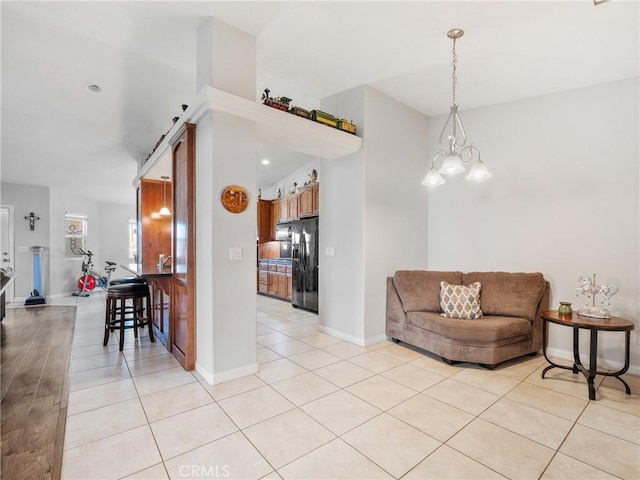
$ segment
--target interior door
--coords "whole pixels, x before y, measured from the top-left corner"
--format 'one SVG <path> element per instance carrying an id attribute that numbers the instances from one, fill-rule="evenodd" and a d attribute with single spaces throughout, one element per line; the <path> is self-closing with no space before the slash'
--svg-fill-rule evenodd
<path id="1" fill-rule="evenodd" d="M 173 353 L 187 371 L 195 368 L 195 278 L 196 274 L 195 251 L 195 124 L 185 123 L 171 140 L 173 156 L 173 176 L 172 180 L 173 196 L 172 214 L 173 230 L 173 280 L 171 326 L 172 331 L 171 340 Z"/>
<path id="2" fill-rule="evenodd" d="M 0 206 L 0 248 L 1 262 L 0 267 L 4 268 L 9 267 L 15 271 L 14 258 L 14 211 L 13 206 Z M 5 293 L 6 302 L 12 302 L 14 299 L 14 286 L 12 281 Z"/>

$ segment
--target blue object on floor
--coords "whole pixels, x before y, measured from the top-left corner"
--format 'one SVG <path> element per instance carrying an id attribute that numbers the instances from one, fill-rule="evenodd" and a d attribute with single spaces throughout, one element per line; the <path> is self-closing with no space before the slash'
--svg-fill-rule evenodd
<path id="1" fill-rule="evenodd" d="M 38 305 L 46 304 L 45 298 L 40 293 L 43 289 L 42 282 L 41 252 L 45 249 L 40 246 L 34 246 L 30 248 L 33 255 L 33 290 L 30 297 L 26 299 L 25 306 Z"/>

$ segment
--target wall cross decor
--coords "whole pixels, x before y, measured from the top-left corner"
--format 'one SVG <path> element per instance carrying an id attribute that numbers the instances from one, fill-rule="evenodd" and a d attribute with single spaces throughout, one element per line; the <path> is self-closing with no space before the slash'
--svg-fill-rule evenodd
<path id="1" fill-rule="evenodd" d="M 40 217 L 34 216 L 36 215 L 32 212 L 30 212 L 29 216 L 25 216 L 24 218 L 29 221 L 30 227 L 30 231 L 34 231 L 35 227 L 35 221 L 40 219 Z"/>

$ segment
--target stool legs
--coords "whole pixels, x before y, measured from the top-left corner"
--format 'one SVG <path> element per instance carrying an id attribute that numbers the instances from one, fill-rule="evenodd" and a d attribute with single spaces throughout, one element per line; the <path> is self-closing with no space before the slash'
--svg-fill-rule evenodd
<path id="1" fill-rule="evenodd" d="M 149 337 L 151 342 L 155 341 L 153 330 L 153 313 L 151 305 L 151 297 L 148 289 L 144 290 L 141 286 L 130 287 L 122 286 L 116 290 L 117 287 L 112 287 L 114 291 L 108 290 L 107 292 L 105 318 L 105 328 L 103 345 L 107 346 L 110 333 L 115 329 L 119 329 L 119 350 L 122 351 L 124 346 L 125 329 L 130 328 L 134 328 L 134 337 L 138 339 L 138 328 L 143 328 L 147 324 L 149 328 Z M 129 300 L 133 303 L 127 306 Z M 144 317 L 146 309 L 146 317 Z"/>

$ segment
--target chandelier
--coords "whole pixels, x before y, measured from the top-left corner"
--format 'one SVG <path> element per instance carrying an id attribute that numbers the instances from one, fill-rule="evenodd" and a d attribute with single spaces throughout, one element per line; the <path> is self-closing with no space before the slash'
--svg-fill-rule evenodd
<path id="1" fill-rule="evenodd" d="M 433 158 L 431 167 L 422 183 L 424 185 L 439 185 L 446 182 L 441 175 L 454 175 L 465 171 L 465 166 L 472 166 L 466 177 L 467 180 L 480 181 L 490 178 L 492 175 L 480 157 L 480 151 L 472 145 L 467 145 L 467 136 L 458 111 L 458 106 L 456 102 L 457 66 L 458 59 L 456 49 L 456 40 L 462 37 L 465 32 L 461 29 L 452 29 L 446 35 L 453 40 L 452 83 L 452 104 L 449 115 L 439 137 L 440 150 Z M 439 162 L 443 162 L 439 169 L 435 168 Z"/>
<path id="2" fill-rule="evenodd" d="M 172 214 L 171 213 L 167 206 L 166 199 L 166 181 L 170 178 L 167 176 L 161 176 L 161 178 L 163 182 L 163 207 L 159 210 L 158 214 L 161 216 L 169 216 Z"/>

